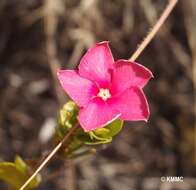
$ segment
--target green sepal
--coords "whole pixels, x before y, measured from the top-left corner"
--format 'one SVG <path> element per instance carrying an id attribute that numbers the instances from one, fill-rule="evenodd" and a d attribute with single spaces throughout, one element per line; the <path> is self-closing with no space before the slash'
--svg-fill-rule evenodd
<path id="1" fill-rule="evenodd" d="M 82 141 L 84 145 L 95 145 L 108 143 L 112 141 L 112 138 L 106 139 L 100 139 L 94 138 L 89 134 L 91 133 L 86 133 L 83 135 L 78 136 L 78 138 Z"/>
<path id="2" fill-rule="evenodd" d="M 77 139 L 84 143 L 86 145 L 94 145 L 110 143 L 112 141 L 112 137 L 113 137 L 118 134 L 121 130 L 123 126 L 123 121 L 119 119 L 116 120 L 104 127 L 103 128 L 99 128 L 93 131 L 89 132 L 88 133 L 84 132 L 82 128 L 77 131 L 76 138 Z"/>
<path id="3" fill-rule="evenodd" d="M 123 121 L 119 119 L 116 119 L 116 120 L 102 128 L 99 128 L 93 131 L 89 132 L 90 137 L 93 139 L 94 138 L 101 141 L 106 141 L 110 139 L 114 136 L 118 134 L 121 130 L 123 126 Z"/>
<path id="4" fill-rule="evenodd" d="M 116 120 L 106 126 L 105 128 L 109 130 L 109 133 L 106 134 L 106 137 L 109 136 L 113 137 L 117 135 L 122 129 L 123 127 L 123 122 L 124 124 L 123 120 L 117 119 Z M 103 135 L 105 135 L 104 133 Z"/>

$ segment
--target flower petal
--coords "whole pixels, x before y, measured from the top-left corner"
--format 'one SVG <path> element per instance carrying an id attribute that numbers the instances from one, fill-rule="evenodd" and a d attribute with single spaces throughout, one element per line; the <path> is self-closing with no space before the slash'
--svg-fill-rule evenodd
<path id="1" fill-rule="evenodd" d="M 110 83 L 111 79 L 111 75 L 109 71 L 113 68 L 114 59 L 113 58 L 111 51 L 109 47 L 108 42 L 103 42 L 96 44 L 94 47 L 90 48 L 87 52 L 82 58 L 80 62 L 79 69 L 79 75 L 90 80 L 94 81 L 102 87 L 106 86 Z"/>
<path id="2" fill-rule="evenodd" d="M 149 117 L 150 112 L 149 111 L 149 107 L 145 96 L 143 92 L 140 88 L 136 87 L 131 87 L 123 92 L 123 93 L 117 96 L 110 99 L 109 103 L 112 108 L 118 110 L 121 114 L 120 118 L 124 120 L 137 121 L 142 120 L 147 121 Z"/>
<path id="3" fill-rule="evenodd" d="M 61 84 L 61 85 L 66 92 L 78 105 L 82 107 L 86 106 L 91 99 L 98 93 L 98 89 L 96 85 L 91 81 L 87 79 L 80 77 L 76 71 L 72 70 L 59 70 L 57 74 L 59 80 Z"/>
<path id="4" fill-rule="evenodd" d="M 96 99 L 91 100 L 87 107 L 80 109 L 79 116 L 79 121 L 82 127 L 86 132 L 94 130 L 98 128 L 100 128 L 108 124 L 120 116 L 119 112 L 111 109 L 107 103 L 99 98 L 94 98 Z"/>
<path id="5" fill-rule="evenodd" d="M 143 66 L 137 63 L 128 61 L 129 60 L 118 60 L 114 65 L 114 69 L 112 75 L 112 90 L 110 90 L 114 93 L 117 93 L 122 92 L 128 88 L 132 86 L 144 87 L 147 83 L 152 76 L 153 78 L 153 76 L 150 70 Z"/>

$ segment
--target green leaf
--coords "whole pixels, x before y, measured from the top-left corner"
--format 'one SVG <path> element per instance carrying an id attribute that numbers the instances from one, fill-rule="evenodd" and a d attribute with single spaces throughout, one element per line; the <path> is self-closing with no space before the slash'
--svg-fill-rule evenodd
<path id="1" fill-rule="evenodd" d="M 112 137 L 118 134 L 122 129 L 123 125 L 123 121 L 119 119 L 116 119 L 116 120 L 109 124 L 105 127 L 107 129 L 111 131 L 106 135 L 108 135 Z"/>
<path id="2" fill-rule="evenodd" d="M 16 167 L 19 172 L 20 170 L 20 172 L 25 174 L 27 172 L 28 168 L 26 164 L 22 159 L 21 157 L 17 156 L 16 155 L 15 162 L 15 167 Z"/>
<path id="3" fill-rule="evenodd" d="M 110 143 L 112 141 L 112 137 L 118 134 L 121 130 L 123 125 L 123 121 L 118 119 L 116 120 L 104 127 L 100 128 L 97 129 L 88 133 L 84 132 L 82 129 L 78 131 L 77 135 L 76 139 L 77 138 L 85 144 L 88 145 L 94 145 Z"/>
<path id="4" fill-rule="evenodd" d="M 14 163 L 12 162 L 0 162 L 0 179 L 2 180 L 14 188 L 18 189 L 19 188 L 22 186 L 29 177 L 30 176 L 29 169 L 25 162 L 18 156 L 17 156 Z M 28 190 L 36 188 L 39 185 L 40 181 L 40 175 L 37 175 L 30 183 L 25 190 Z"/>
<path id="5" fill-rule="evenodd" d="M 89 132 L 89 134 L 92 140 L 93 138 L 94 140 L 94 138 L 98 140 L 104 140 L 108 138 L 111 138 L 110 134 L 110 130 L 106 128 L 99 128 L 93 131 Z"/>
<path id="6" fill-rule="evenodd" d="M 94 138 L 98 140 L 104 140 L 109 139 L 118 134 L 121 130 L 123 125 L 123 121 L 119 119 L 116 120 L 106 126 L 102 128 L 99 128 L 91 132 L 90 131 L 90 135 L 93 139 Z"/>
<path id="7" fill-rule="evenodd" d="M 84 132 L 83 129 L 79 129 L 77 132 L 76 136 L 75 138 L 79 140 L 82 144 L 87 145 L 95 145 L 108 143 L 112 141 L 112 138 L 105 139 L 94 137 L 93 136 L 94 134 Z"/>

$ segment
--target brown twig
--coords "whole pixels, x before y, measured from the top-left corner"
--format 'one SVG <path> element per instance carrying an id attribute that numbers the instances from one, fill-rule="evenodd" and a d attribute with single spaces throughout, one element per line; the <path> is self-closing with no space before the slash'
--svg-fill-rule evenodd
<path id="1" fill-rule="evenodd" d="M 137 49 L 130 59 L 131 61 L 135 61 L 137 58 L 142 52 L 150 42 L 156 34 L 167 18 L 176 4 L 177 2 L 177 0 L 170 0 L 167 6 L 163 12 L 159 19 L 150 32 L 141 44 Z M 52 151 L 45 159 L 37 169 L 32 175 L 19 190 L 24 190 L 31 181 L 44 167 L 58 151 L 62 146 L 69 138 L 74 133 L 77 128 L 77 126 L 74 126 L 64 138 Z"/>
<path id="2" fill-rule="evenodd" d="M 170 0 L 167 6 L 163 12 L 159 19 L 151 30 L 148 34 L 144 39 L 137 49 L 133 54 L 129 60 L 131 61 L 135 61 L 147 46 L 151 41 L 157 33 L 160 28 L 168 17 L 175 6 L 178 0 Z"/>

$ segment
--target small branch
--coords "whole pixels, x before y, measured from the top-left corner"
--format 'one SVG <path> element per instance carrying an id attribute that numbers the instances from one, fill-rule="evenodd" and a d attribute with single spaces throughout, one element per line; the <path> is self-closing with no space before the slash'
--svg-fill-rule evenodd
<path id="1" fill-rule="evenodd" d="M 37 169 L 24 184 L 19 190 L 24 190 L 33 179 L 47 164 L 52 158 L 59 150 L 66 142 L 69 138 L 69 137 L 73 135 L 76 130 L 78 129 L 78 125 L 75 126 L 71 129 L 70 130 L 65 136 L 63 140 L 61 141 L 60 142 L 51 152 L 44 160 L 41 164 Z"/>
<path id="2" fill-rule="evenodd" d="M 169 2 L 166 8 L 165 9 L 157 22 L 151 30 L 150 32 L 145 38 L 134 53 L 129 60 L 131 61 L 135 61 L 147 46 L 151 41 L 154 37 L 160 28 L 164 23 L 165 21 L 168 17 L 175 6 L 178 0 L 169 0 Z"/>

